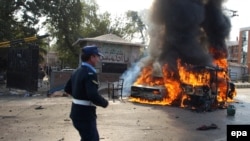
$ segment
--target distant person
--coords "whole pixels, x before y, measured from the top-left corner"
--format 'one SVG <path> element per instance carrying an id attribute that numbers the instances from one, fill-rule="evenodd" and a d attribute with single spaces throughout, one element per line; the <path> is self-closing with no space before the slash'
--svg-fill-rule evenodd
<path id="1" fill-rule="evenodd" d="M 51 66 L 47 65 L 46 65 L 44 70 L 45 70 L 47 76 L 50 76 L 52 71 L 52 70 Z"/>
<path id="2" fill-rule="evenodd" d="M 96 46 L 86 46 L 82 48 L 82 53 L 81 58 L 82 62 L 81 67 L 77 68 L 73 73 L 70 79 L 68 80 L 64 89 L 66 93 L 70 94 L 73 98 L 70 116 L 72 120 L 74 126 L 78 131 L 81 137 L 81 141 L 99 141 L 99 134 L 97 128 L 96 117 L 97 119 L 96 110 L 96 106 L 100 106 L 106 108 L 108 105 L 108 101 L 101 96 L 98 92 L 98 83 L 96 71 L 94 67 L 99 61 L 101 54 L 98 50 Z"/>
<path id="3" fill-rule="evenodd" d="M 43 78 L 45 77 L 45 73 L 42 68 L 40 68 L 38 74 L 38 87 L 42 87 L 43 85 Z"/>
<path id="4" fill-rule="evenodd" d="M 44 67 L 44 70 L 48 79 L 48 82 L 50 82 L 52 69 L 51 66 L 50 67 L 47 63 Z"/>

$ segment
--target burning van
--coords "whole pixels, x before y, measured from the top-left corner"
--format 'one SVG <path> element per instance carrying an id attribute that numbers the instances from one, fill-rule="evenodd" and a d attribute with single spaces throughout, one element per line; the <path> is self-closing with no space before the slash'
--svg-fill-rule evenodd
<path id="1" fill-rule="evenodd" d="M 228 101 L 232 101 L 236 94 L 234 84 L 230 82 L 228 74 L 228 64 L 227 59 L 228 53 L 225 41 L 230 32 L 231 24 L 229 19 L 223 12 L 222 8 L 223 0 L 154 0 L 151 10 L 150 25 L 149 29 L 150 41 L 148 50 L 149 54 L 148 59 L 143 59 L 140 73 L 131 87 L 130 101 L 153 104 L 168 105 L 174 105 L 198 109 L 203 111 L 207 111 L 222 106 Z"/>
<path id="2" fill-rule="evenodd" d="M 236 95 L 235 87 L 233 83 L 227 78 L 226 71 L 218 67 L 200 66 L 189 68 L 189 72 L 181 72 L 181 79 L 174 79 L 174 77 L 164 72 L 165 76 L 159 77 L 152 75 L 147 75 L 147 78 L 143 78 L 143 73 L 131 87 L 131 94 L 130 101 L 153 104 L 166 105 L 172 105 L 184 107 L 193 108 L 201 110 L 206 111 L 223 106 L 227 101 L 231 101 Z M 146 72 L 144 69 L 144 73 Z M 222 75 L 222 77 L 219 76 Z"/>
<path id="3" fill-rule="evenodd" d="M 131 94 L 130 101 L 152 104 L 167 105 L 181 106 L 182 107 L 190 108 L 202 111 L 208 111 L 225 106 L 226 102 L 232 100 L 236 95 L 235 87 L 233 83 L 229 81 L 225 74 L 224 78 L 220 78 L 218 74 L 227 73 L 222 68 L 205 66 L 197 66 L 189 69 L 189 72 L 183 72 L 183 74 L 186 73 L 183 77 L 183 81 L 174 80 L 172 76 L 167 76 L 157 77 L 152 75 L 147 77 L 148 78 L 143 80 L 140 76 L 135 83 L 131 87 Z"/>

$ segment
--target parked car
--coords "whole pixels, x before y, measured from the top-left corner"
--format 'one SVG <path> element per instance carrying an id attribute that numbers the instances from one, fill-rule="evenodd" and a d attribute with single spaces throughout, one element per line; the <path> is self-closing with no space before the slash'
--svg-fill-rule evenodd
<path id="1" fill-rule="evenodd" d="M 60 71 L 59 67 L 53 66 L 51 67 L 52 71 Z"/>
<path id="2" fill-rule="evenodd" d="M 69 68 L 65 68 L 60 71 L 67 72 L 72 72 L 76 69 Z"/>

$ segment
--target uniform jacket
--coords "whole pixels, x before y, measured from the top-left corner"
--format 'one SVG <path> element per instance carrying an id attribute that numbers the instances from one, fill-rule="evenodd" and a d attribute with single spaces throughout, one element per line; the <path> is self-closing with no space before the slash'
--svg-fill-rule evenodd
<path id="1" fill-rule="evenodd" d="M 74 71 L 70 78 L 67 82 L 65 86 L 64 91 L 70 94 L 74 99 L 85 100 L 91 101 L 95 105 L 103 107 L 107 107 L 108 105 L 108 101 L 101 96 L 98 92 L 98 84 L 97 75 L 94 68 L 88 65 L 83 65 Z M 72 106 L 70 116 L 72 119 L 81 120 L 88 120 L 95 119 L 96 117 L 96 107 L 94 106 L 85 106 L 72 103 Z M 87 63 L 82 63 L 85 64 Z"/>

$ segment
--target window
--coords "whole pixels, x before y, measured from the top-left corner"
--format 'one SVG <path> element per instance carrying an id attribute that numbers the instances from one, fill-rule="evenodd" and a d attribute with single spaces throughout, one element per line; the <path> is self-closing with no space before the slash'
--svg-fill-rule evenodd
<path id="1" fill-rule="evenodd" d="M 102 63 L 102 72 L 105 73 L 122 73 L 126 71 L 127 69 L 127 64 L 115 63 Z"/>

